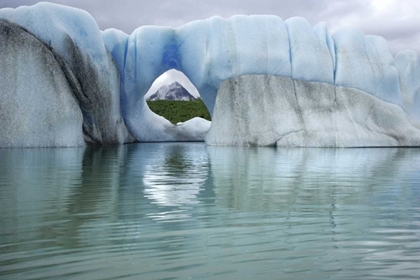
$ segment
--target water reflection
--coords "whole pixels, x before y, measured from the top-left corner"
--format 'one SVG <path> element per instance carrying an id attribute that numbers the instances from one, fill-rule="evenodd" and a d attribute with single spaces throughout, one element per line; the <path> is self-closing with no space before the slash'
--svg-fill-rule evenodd
<path id="1" fill-rule="evenodd" d="M 418 194 L 418 187 L 410 188 L 419 179 L 420 163 L 420 149 L 289 149 L 255 148 L 207 147 L 212 169 L 213 184 L 220 204 L 232 208 L 249 211 L 256 210 L 265 210 L 278 211 L 293 207 L 303 207 L 316 204 L 331 205 L 357 205 L 362 202 L 369 203 L 377 198 L 378 202 L 390 200 L 382 196 L 397 196 L 401 190 L 407 191 L 406 196 Z"/>
<path id="2" fill-rule="evenodd" d="M 68 209 L 66 203 L 71 195 L 71 186 L 81 184 L 82 164 L 84 149 L 0 149 L 0 203 L 2 210 L 0 216 L 0 244 L 12 244 L 17 240 L 21 242 L 29 242 L 38 238 L 53 239 L 56 235 L 50 226 L 55 222 L 63 223 L 61 216 L 66 214 Z"/>
<path id="3" fill-rule="evenodd" d="M 333 279 L 354 278 L 418 277 L 420 252 L 420 149 L 290 149 L 206 147 L 202 144 L 165 143 L 77 149 L 0 150 L 0 278 L 38 279 L 75 277 L 88 279 L 139 278 L 257 278 L 329 278 Z"/>
<path id="4" fill-rule="evenodd" d="M 206 147 L 212 167 L 211 173 L 218 206 L 229 209 L 227 218 L 222 221 L 224 228 L 234 228 L 233 234 L 224 237 L 225 245 L 233 248 L 231 252 L 235 256 L 243 254 L 237 244 L 243 244 L 247 248 L 254 247 L 259 254 L 256 258 L 249 256 L 253 262 L 265 265 L 270 262 L 262 261 L 275 258 L 274 263 L 293 278 L 311 279 L 316 278 L 351 279 L 370 278 L 415 278 L 420 276 L 418 260 L 420 256 L 420 149 L 291 149 Z M 217 226 L 220 221 L 212 221 Z"/>
<path id="5" fill-rule="evenodd" d="M 192 150 L 188 149 L 184 146 L 175 144 L 168 147 L 163 153 L 162 157 L 156 159 L 153 163 L 146 166 L 143 181 L 145 188 L 145 196 L 153 203 L 164 206 L 185 206 L 199 203 L 197 197 L 201 188 L 208 177 L 208 168 L 209 164 L 202 158 L 202 154 Z"/>

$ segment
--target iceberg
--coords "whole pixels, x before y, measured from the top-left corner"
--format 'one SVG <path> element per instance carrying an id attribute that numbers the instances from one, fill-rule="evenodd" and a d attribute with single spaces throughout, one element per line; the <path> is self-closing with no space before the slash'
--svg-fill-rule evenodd
<path id="1" fill-rule="evenodd" d="M 260 146 L 299 147 L 365 147 L 378 146 L 382 147 L 401 146 L 420 146 L 420 125 L 412 121 L 400 106 L 383 100 L 359 90 L 330 84 L 323 82 L 308 82 L 285 77 L 265 75 L 245 75 L 224 81 L 219 89 L 213 114 L 213 123 L 206 137 L 206 142 L 211 145 Z"/>
<path id="2" fill-rule="evenodd" d="M 16 9 L 0 9 L 0 18 L 21 26 L 51 48 L 57 55 L 68 70 L 68 81 L 79 102 L 84 118 L 82 129 L 87 142 L 105 144 L 124 143 L 128 134 L 121 116 L 119 98 L 119 83 L 118 70 L 111 56 L 105 47 L 99 28 L 91 15 L 84 11 L 77 9 L 43 2 L 32 6 L 23 6 Z M 1 67 L 7 69 L 7 64 Z"/>
<path id="3" fill-rule="evenodd" d="M 379 36 L 367 36 L 353 28 L 342 28 L 332 35 L 323 21 L 312 27 L 306 19 L 297 17 L 284 20 L 276 16 L 235 16 L 229 19 L 217 17 L 191 22 L 178 28 L 150 26 L 141 26 L 130 35 L 115 29 L 100 31 L 94 19 L 85 11 L 49 3 L 40 3 L 33 6 L 14 9 L 0 9 L 0 19 L 20 26 L 50 49 L 64 74 L 62 85 L 71 88 L 67 95 L 75 97 L 83 117 L 83 123 L 79 130 L 87 143 L 110 144 L 156 141 L 204 141 L 211 145 L 247 145 L 308 146 L 384 146 L 419 145 L 420 99 L 420 63 L 416 52 L 402 51 L 394 58 L 389 51 L 386 41 Z M 213 118 L 212 123 L 202 119 L 194 119 L 179 125 L 174 125 L 148 108 L 144 96 L 156 78 L 171 68 L 183 72 L 196 87 Z M 7 120 L 23 112 L 10 110 L 0 116 L 0 125 L 7 126 Z M 5 96 L 14 85 L 0 89 L 0 96 Z M 12 64 L 3 62 L 0 66 L 7 73 Z M 52 96 L 56 92 L 50 87 L 44 94 Z M 18 141 L 9 145 L 21 146 Z"/>

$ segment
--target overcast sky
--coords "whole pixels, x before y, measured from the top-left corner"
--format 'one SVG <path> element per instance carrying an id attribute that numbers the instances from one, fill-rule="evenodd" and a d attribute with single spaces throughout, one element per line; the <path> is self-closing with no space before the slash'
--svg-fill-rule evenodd
<path id="1" fill-rule="evenodd" d="M 305 17 L 313 25 L 325 20 L 332 32 L 343 26 L 352 26 L 361 30 L 366 34 L 378 35 L 382 36 L 388 41 L 390 49 L 393 54 L 402 49 L 411 49 L 420 54 L 420 0 L 255 0 L 161 0 L 51 0 L 50 2 L 68 5 L 86 10 L 94 17 L 102 30 L 109 28 L 117 28 L 129 34 L 138 27 L 144 25 L 156 25 L 177 27 L 193 20 L 204 19 L 216 15 L 228 18 L 236 14 L 273 14 L 279 16 L 284 20 L 290 17 L 299 16 Z M 34 4 L 41 1 L 31 0 L 0 0 L 0 8 Z M 164 81 L 169 82 L 175 79 L 173 74 L 162 77 L 160 82 Z"/>

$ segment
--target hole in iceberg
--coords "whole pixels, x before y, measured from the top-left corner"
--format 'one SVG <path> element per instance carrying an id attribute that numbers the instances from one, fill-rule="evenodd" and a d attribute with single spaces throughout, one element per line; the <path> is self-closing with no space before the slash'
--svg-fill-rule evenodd
<path id="1" fill-rule="evenodd" d="M 150 109 L 155 113 L 167 119 L 174 124 L 182 123 L 196 117 L 199 117 L 210 121 L 210 114 L 199 94 L 198 90 L 182 72 L 173 69 L 164 73 L 156 79 L 149 90 L 144 97 Z"/>

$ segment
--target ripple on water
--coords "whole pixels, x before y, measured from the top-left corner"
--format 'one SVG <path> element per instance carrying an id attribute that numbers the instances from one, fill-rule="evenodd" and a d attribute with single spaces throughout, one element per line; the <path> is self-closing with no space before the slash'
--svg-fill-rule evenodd
<path id="1" fill-rule="evenodd" d="M 420 149 L 288 149 L 207 147 L 201 143 L 131 144 L 121 147 L 69 149 L 28 149 L 0 150 L 0 279 L 171 279 L 175 278 L 212 279 L 396 279 L 420 279 Z"/>

